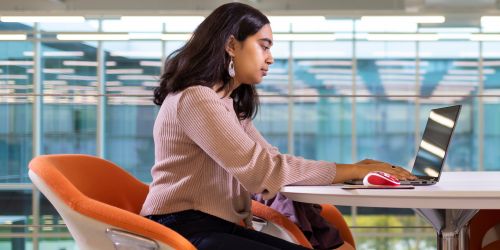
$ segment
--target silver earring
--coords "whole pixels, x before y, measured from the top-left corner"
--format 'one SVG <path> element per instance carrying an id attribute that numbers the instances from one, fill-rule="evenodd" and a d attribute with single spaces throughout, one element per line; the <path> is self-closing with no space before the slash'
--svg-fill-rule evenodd
<path id="1" fill-rule="evenodd" d="M 232 57 L 231 57 L 228 69 L 229 76 L 232 78 L 234 78 L 235 74 L 234 64 L 233 61 Z"/>

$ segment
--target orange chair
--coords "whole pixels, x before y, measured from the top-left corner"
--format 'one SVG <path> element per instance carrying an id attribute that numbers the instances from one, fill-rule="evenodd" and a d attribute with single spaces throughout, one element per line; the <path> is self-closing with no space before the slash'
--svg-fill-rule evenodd
<path id="1" fill-rule="evenodd" d="M 472 250 L 496 250 L 500 249 L 500 210 L 480 210 L 471 220 L 469 230 L 470 230 L 469 247 Z"/>
<path id="2" fill-rule="evenodd" d="M 285 240 L 304 246 L 304 247 L 312 249 L 312 246 L 297 225 L 296 225 L 285 216 L 273 209 L 259 202 L 252 200 L 252 212 L 254 216 L 253 221 L 253 226 L 255 230 L 266 233 Z"/>
<path id="3" fill-rule="evenodd" d="M 34 158 L 29 165 L 29 176 L 32 181 L 54 206 L 65 222 L 80 249 L 112 249 L 116 246 L 127 247 L 131 249 L 139 248 L 152 249 L 196 249 L 192 244 L 177 233 L 162 225 L 142 217 L 138 214 L 148 192 L 148 186 L 141 182 L 113 163 L 96 157 L 84 155 L 47 155 Z M 253 221 L 254 227 L 261 231 L 307 247 L 312 248 L 310 244 L 297 226 L 278 212 L 255 201 L 252 208 L 256 216 Z"/>
<path id="4" fill-rule="evenodd" d="M 349 243 L 350 244 L 355 248 L 355 242 L 351 231 L 339 210 L 334 206 L 329 204 L 321 204 L 322 209 L 321 214 L 321 216 L 338 229 L 341 236 L 344 241 Z"/>
<path id="5" fill-rule="evenodd" d="M 300 245 L 308 248 L 312 248 L 312 246 L 297 225 L 296 225 L 286 217 L 273 209 L 268 207 L 257 201 L 252 201 L 252 210 L 254 217 L 253 224 L 255 229 Z M 339 210 L 335 206 L 328 204 L 322 204 L 321 216 L 331 224 L 335 226 L 338 229 L 340 234 L 344 241 L 350 243 L 355 249 L 355 242 L 351 231 Z M 263 228 L 262 230 L 258 223 L 269 223 Z M 266 222 L 259 222 L 259 218 L 264 218 Z"/>
<path id="6" fill-rule="evenodd" d="M 148 186 L 135 178 L 111 162 L 96 157 L 81 155 L 46 155 L 34 158 L 29 165 L 29 176 L 33 183 L 47 198 L 51 202 L 62 217 L 80 249 L 196 249 L 190 242 L 174 231 L 162 225 L 138 215 L 148 191 Z"/>
<path id="7" fill-rule="evenodd" d="M 45 155 L 34 158 L 29 165 L 29 176 L 33 183 L 47 198 L 51 202 L 63 219 L 80 249 L 113 249 L 117 248 L 138 249 L 196 249 L 190 242 L 174 231 L 162 225 L 138 215 L 148 192 L 148 186 L 111 162 L 96 157 L 85 155 Z M 258 202 L 252 201 L 252 210 L 254 214 L 253 224 L 255 229 L 306 247 L 313 248 L 297 226 L 282 214 Z"/>

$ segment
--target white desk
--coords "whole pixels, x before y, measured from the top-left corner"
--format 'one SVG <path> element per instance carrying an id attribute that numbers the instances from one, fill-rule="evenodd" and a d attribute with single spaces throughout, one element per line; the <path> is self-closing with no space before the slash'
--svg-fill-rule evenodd
<path id="1" fill-rule="evenodd" d="M 443 172 L 439 183 L 432 186 L 418 186 L 414 189 L 390 190 L 386 189 L 380 190 L 369 189 L 343 190 L 339 185 L 323 186 L 286 186 L 281 191 L 285 196 L 297 201 L 313 203 L 326 203 L 338 205 L 353 206 L 397 208 L 412 208 L 431 223 L 436 230 L 438 237 L 438 249 L 466 249 L 468 236 L 467 225 L 470 219 L 476 214 L 479 209 L 500 209 L 500 172 Z M 459 242 L 459 233 L 462 238 Z"/>

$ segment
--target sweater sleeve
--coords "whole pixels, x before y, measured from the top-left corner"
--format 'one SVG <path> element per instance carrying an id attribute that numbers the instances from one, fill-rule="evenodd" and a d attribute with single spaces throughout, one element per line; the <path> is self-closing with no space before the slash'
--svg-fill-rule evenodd
<path id="1" fill-rule="evenodd" d="M 298 157 L 271 152 L 255 141 L 247 135 L 232 112 L 228 110 L 218 95 L 212 90 L 206 87 L 197 86 L 188 88 L 181 93 L 177 108 L 177 119 L 180 126 L 188 137 L 205 152 L 219 165 L 232 175 L 251 193 L 262 193 L 265 199 L 272 198 L 284 185 L 326 185 L 332 183 L 335 175 L 335 164 L 321 161 L 308 160 Z"/>
<path id="2" fill-rule="evenodd" d="M 247 119 L 243 121 L 242 122 L 246 132 L 251 139 L 258 143 L 263 147 L 273 154 L 280 154 L 279 149 L 276 147 L 267 142 L 267 141 L 255 127 L 250 119 Z"/>

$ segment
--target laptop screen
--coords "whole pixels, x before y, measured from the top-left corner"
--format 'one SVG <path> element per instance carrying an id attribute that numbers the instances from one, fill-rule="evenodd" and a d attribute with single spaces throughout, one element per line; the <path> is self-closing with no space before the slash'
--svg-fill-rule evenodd
<path id="1" fill-rule="evenodd" d="M 430 177 L 434 178 L 440 175 L 450 140 L 457 121 L 461 106 L 457 105 L 455 106 L 445 107 L 431 110 L 416 157 L 414 165 L 411 173 L 420 177 Z"/>

